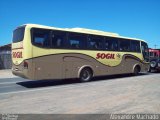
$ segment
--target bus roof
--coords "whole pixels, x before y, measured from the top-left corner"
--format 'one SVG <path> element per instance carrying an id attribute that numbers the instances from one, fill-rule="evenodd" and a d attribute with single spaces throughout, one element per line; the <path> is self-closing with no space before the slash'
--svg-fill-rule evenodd
<path id="1" fill-rule="evenodd" d="M 31 28 L 33 27 L 37 28 L 41 28 L 48 29 L 59 30 L 71 32 L 84 33 L 88 34 L 99 35 L 111 37 L 122 38 L 126 39 L 137 40 L 145 42 L 144 40 L 136 38 L 133 38 L 121 36 L 117 33 L 107 32 L 99 30 L 88 29 L 84 28 L 60 28 L 47 26 L 43 25 L 33 24 L 25 24 L 23 25 L 27 26 Z"/>

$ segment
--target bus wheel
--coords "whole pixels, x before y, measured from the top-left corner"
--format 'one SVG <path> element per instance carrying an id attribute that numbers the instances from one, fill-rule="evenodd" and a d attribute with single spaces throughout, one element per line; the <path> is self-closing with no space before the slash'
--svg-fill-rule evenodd
<path id="1" fill-rule="evenodd" d="M 138 75 L 140 71 L 140 67 L 138 66 L 137 66 L 134 68 L 133 75 Z"/>
<path id="2" fill-rule="evenodd" d="M 80 81 L 83 82 L 87 82 L 91 80 L 93 76 L 93 73 L 91 69 L 89 68 L 83 68 L 80 73 Z"/>

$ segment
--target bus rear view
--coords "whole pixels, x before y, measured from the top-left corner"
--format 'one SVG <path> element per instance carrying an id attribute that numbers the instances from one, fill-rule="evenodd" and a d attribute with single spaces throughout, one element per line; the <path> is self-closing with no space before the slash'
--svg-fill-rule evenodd
<path id="1" fill-rule="evenodd" d="M 28 62 L 25 60 L 27 56 L 26 55 L 25 53 L 30 51 L 28 50 L 27 45 L 28 44 L 27 42 L 28 40 L 27 41 L 28 38 L 24 35 L 26 34 L 25 31 L 26 26 L 21 26 L 17 28 L 13 31 L 12 46 L 12 73 L 17 76 L 19 76 L 25 78 L 29 78 L 28 75 L 29 77 L 28 72 Z"/>

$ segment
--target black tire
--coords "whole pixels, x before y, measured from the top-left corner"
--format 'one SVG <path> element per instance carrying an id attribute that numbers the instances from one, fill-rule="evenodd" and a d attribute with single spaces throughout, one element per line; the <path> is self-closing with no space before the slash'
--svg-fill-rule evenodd
<path id="1" fill-rule="evenodd" d="M 133 75 L 135 75 L 135 76 L 139 74 L 140 70 L 140 68 L 141 67 L 137 66 L 134 68 Z"/>
<path id="2" fill-rule="evenodd" d="M 93 76 L 93 73 L 91 69 L 89 68 L 83 68 L 80 73 L 80 81 L 83 82 L 87 82 L 91 80 Z"/>
<path id="3" fill-rule="evenodd" d="M 151 61 L 150 63 L 150 67 L 153 69 L 155 69 L 155 68 L 157 64 L 157 62 L 155 61 Z"/>

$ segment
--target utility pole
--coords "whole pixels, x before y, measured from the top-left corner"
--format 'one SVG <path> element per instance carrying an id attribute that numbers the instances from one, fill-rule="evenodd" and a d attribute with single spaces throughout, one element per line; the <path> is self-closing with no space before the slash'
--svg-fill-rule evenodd
<path id="1" fill-rule="evenodd" d="M 154 47 L 155 45 L 155 50 L 157 46 L 155 43 Z"/>

